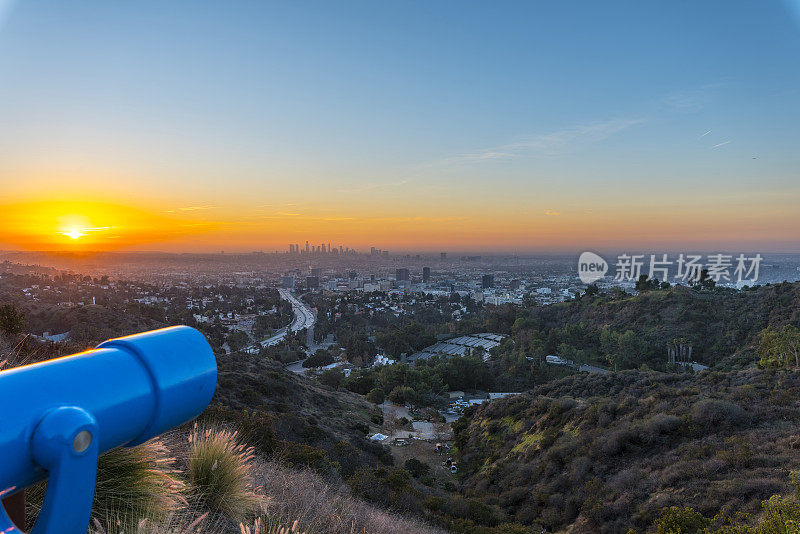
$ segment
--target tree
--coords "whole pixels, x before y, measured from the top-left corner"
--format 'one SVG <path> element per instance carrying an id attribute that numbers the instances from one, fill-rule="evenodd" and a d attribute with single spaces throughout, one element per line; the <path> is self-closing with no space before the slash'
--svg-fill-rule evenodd
<path id="1" fill-rule="evenodd" d="M 658 279 L 654 278 L 651 280 L 647 274 L 641 274 L 635 284 L 635 289 L 640 292 L 644 292 L 652 290 L 662 289 L 666 289 L 670 286 L 668 282 L 660 283 Z M 663 285 L 666 284 L 666 287 Z"/>
<path id="2" fill-rule="evenodd" d="M 341 385 L 345 378 L 344 374 L 341 370 L 337 369 L 327 369 L 320 375 L 319 379 L 322 384 L 326 385 L 335 389 Z"/>
<path id="3" fill-rule="evenodd" d="M 334 363 L 334 357 L 328 350 L 324 349 L 318 349 L 314 354 L 302 362 L 302 367 L 306 368 L 315 367 L 319 367 L 327 365 Z"/>
<path id="4" fill-rule="evenodd" d="M 800 366 L 800 330 L 793 325 L 786 324 L 780 329 L 769 327 L 763 330 L 759 335 L 759 340 L 757 351 L 760 358 L 760 364 L 764 366 Z"/>
<path id="5" fill-rule="evenodd" d="M 585 294 L 587 297 L 596 296 L 600 294 L 599 286 L 595 283 L 594 283 L 587 286 Z"/>
<path id="6" fill-rule="evenodd" d="M 375 355 L 374 347 L 362 331 L 361 333 L 351 335 L 346 338 L 344 344 L 345 352 L 347 361 L 358 366 L 365 366 L 370 364 L 374 361 Z"/>
<path id="7" fill-rule="evenodd" d="M 25 327 L 26 319 L 24 313 L 13 304 L 0 305 L 0 334 L 4 335 L 8 337 L 13 337 L 23 332 Z"/>
<path id="8" fill-rule="evenodd" d="M 236 352 L 245 347 L 249 344 L 250 340 L 249 336 L 243 331 L 239 330 L 235 330 L 227 336 L 226 340 L 232 352 Z"/>
<path id="9" fill-rule="evenodd" d="M 699 276 L 695 279 L 690 280 L 689 285 L 696 289 L 714 289 L 716 285 L 716 281 L 710 277 L 709 273 L 707 269 L 702 269 Z"/>
<path id="10" fill-rule="evenodd" d="M 389 394 L 387 398 L 393 403 L 401 405 L 412 404 L 416 401 L 417 396 L 415 390 L 410 387 L 404 386 L 396 386 Z"/>
<path id="11" fill-rule="evenodd" d="M 366 396 L 367 400 L 375 404 L 382 404 L 385 400 L 385 393 L 383 389 L 379 387 L 376 387 L 369 391 L 369 392 Z"/>

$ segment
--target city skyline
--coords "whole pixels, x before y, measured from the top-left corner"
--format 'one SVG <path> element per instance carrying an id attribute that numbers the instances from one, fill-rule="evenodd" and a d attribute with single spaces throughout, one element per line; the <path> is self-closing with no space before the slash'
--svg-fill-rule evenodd
<path id="1" fill-rule="evenodd" d="M 144 2 L 130 5 L 89 2 L 78 4 L 0 0 L 0 114 L 0 250 L 235 252 L 284 249 L 288 243 L 343 243 L 362 252 L 374 246 L 398 252 L 473 251 L 491 253 L 573 252 L 583 250 L 684 250 L 800 252 L 800 184 L 797 180 L 800 107 L 797 58 L 800 47 L 800 1 L 645 5 L 639 2 L 556 4 L 507 3 L 503 8 L 473 4 L 333 5 L 244 4 L 239 6 Z"/>

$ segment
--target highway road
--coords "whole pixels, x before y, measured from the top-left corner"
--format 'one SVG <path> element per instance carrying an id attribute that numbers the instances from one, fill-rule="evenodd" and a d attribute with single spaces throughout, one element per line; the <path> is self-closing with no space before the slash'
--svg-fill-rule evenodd
<path id="1" fill-rule="evenodd" d="M 288 327 L 284 327 L 279 330 L 271 337 L 251 346 L 246 349 L 250 352 L 257 352 L 258 346 L 265 347 L 273 346 L 282 342 L 285 338 L 288 331 L 297 332 L 304 328 L 308 329 L 309 335 L 309 339 L 313 339 L 313 326 L 316 322 L 316 318 L 313 312 L 308 306 L 293 295 L 288 289 L 278 288 L 281 298 L 288 301 L 292 306 L 294 316 L 292 322 Z"/>
<path id="2" fill-rule="evenodd" d="M 282 298 L 288 301 L 292 304 L 294 315 L 294 319 L 290 327 L 291 331 L 295 332 L 306 328 L 311 329 L 316 321 L 313 311 L 304 303 L 297 299 L 288 289 L 279 288 L 278 290 Z"/>

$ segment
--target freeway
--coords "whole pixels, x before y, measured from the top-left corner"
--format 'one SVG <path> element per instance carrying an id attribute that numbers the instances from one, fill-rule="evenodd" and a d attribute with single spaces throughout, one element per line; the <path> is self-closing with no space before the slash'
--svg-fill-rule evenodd
<path id="1" fill-rule="evenodd" d="M 290 327 L 291 331 L 295 332 L 306 328 L 311 329 L 316 321 L 313 311 L 304 303 L 292 295 L 290 291 L 280 287 L 278 290 L 282 298 L 288 301 L 292 304 L 294 315 L 294 319 Z"/>
<path id="2" fill-rule="evenodd" d="M 304 328 L 308 329 L 309 336 L 309 340 L 313 340 L 313 326 L 316 321 L 314 313 L 308 306 L 293 295 L 289 290 L 282 288 L 278 288 L 281 298 L 288 301 L 292 305 L 294 317 L 292 323 L 287 327 L 282 328 L 269 338 L 262 341 L 247 348 L 248 352 L 258 352 L 259 346 L 264 347 L 274 346 L 282 342 L 285 338 L 288 331 L 297 332 Z"/>

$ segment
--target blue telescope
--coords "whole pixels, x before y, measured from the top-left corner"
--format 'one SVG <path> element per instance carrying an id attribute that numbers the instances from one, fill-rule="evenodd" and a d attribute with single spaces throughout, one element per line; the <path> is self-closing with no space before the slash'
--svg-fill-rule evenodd
<path id="1" fill-rule="evenodd" d="M 217 368 L 213 352 L 202 333 L 190 327 L 177 326 L 106 341 L 93 350 L 0 372 L 0 393 L 6 400 L 6 408 L 0 417 L 0 497 L 4 498 L 38 481 L 49 478 L 45 501 L 31 534 L 85 534 L 89 523 L 95 487 L 98 455 L 116 447 L 140 444 L 167 430 L 190 420 L 200 414 L 210 402 L 216 388 Z M 0 506 L 0 534 L 20 533 Z"/>

